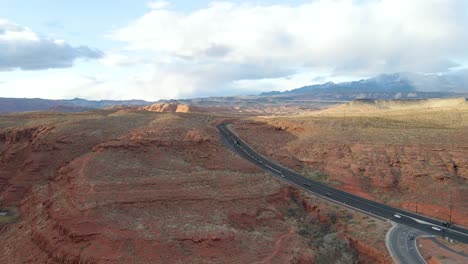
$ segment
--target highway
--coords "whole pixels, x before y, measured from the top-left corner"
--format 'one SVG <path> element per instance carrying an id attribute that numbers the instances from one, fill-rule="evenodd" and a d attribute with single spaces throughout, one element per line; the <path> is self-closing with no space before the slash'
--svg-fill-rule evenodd
<path id="1" fill-rule="evenodd" d="M 320 182 L 309 179 L 270 160 L 258 154 L 228 128 L 227 123 L 216 125 L 224 142 L 236 153 L 265 171 L 280 179 L 305 191 L 342 205 L 347 206 L 379 218 L 390 220 L 398 224 L 402 224 L 428 234 L 447 237 L 463 243 L 468 243 L 468 230 L 460 226 L 445 227 L 445 222 L 421 215 L 410 212 L 384 204 L 369 200 L 337 189 Z"/>
<path id="2" fill-rule="evenodd" d="M 418 236 L 422 236 L 425 234 L 418 230 L 402 225 L 395 225 L 387 234 L 386 241 L 387 247 L 391 255 L 398 263 L 403 264 L 425 264 L 425 261 L 418 251 L 418 247 L 416 239 Z"/>

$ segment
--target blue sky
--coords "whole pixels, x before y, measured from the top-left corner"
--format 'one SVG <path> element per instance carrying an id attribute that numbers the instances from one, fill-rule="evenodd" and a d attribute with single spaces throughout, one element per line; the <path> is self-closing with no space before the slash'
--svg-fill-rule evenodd
<path id="1" fill-rule="evenodd" d="M 67 42 L 76 45 L 85 44 L 99 47 L 103 49 L 115 47 L 119 44 L 108 40 L 105 35 L 110 32 L 115 28 L 122 27 L 146 13 L 148 10 L 148 0 L 83 0 L 79 1 L 59 0 L 20 0 L 16 1 L 6 0 L 0 0 L 0 18 L 6 19 L 14 22 L 18 24 L 27 26 L 38 32 L 67 40 Z M 205 7 L 213 1 L 207 0 L 179 0 L 175 1 L 170 1 L 172 9 L 184 12 L 188 12 Z M 305 1 L 246 1 L 250 3 L 271 4 L 285 3 L 292 4 L 297 4 Z M 247 2 L 238 0 L 229 2 L 238 3 Z"/>
<path id="2" fill-rule="evenodd" d="M 98 1 L 28 0 L 9 1 L 0 0 L 0 97 L 20 97 L 110 99 L 129 99 L 134 98 L 150 100 L 207 96 L 253 94 L 264 91 L 290 89 L 322 81 L 346 81 L 383 73 L 406 71 L 428 73 L 441 73 L 466 67 L 468 59 L 468 2 L 461 0 L 362 0 L 268 1 L 175 1 L 102 0 Z"/>
<path id="3" fill-rule="evenodd" d="M 22 0 L 16 1 L 4 0 L 0 0 L 0 17 L 21 25 L 27 26 L 38 32 L 62 39 L 66 39 L 68 43 L 76 45 L 84 44 L 92 46 L 97 46 L 103 49 L 115 46 L 112 42 L 107 40 L 104 35 L 109 32 L 114 28 L 125 25 L 143 14 L 148 10 L 146 5 L 147 1 L 123 0 L 116 1 L 106 0 L 93 1 L 91 0 L 73 1 L 53 0 Z"/>

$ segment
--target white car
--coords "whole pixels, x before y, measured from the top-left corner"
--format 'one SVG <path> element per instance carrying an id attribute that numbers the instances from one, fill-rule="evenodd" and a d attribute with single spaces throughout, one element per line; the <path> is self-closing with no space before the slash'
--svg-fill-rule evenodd
<path id="1" fill-rule="evenodd" d="M 394 217 L 397 218 L 401 219 L 401 215 L 397 214 L 394 214 Z"/>

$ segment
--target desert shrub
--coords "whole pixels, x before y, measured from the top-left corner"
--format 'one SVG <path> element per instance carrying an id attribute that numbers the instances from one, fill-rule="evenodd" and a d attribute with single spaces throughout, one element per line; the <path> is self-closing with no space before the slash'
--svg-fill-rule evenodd
<path id="1" fill-rule="evenodd" d="M 304 173 L 306 176 L 307 177 L 314 180 L 322 182 L 327 182 L 329 178 L 329 176 L 325 173 L 319 170 L 318 170 L 311 173 L 304 172 L 306 173 Z"/>
<path id="2" fill-rule="evenodd" d="M 0 208 L 0 227 L 4 225 L 12 223 L 16 221 L 17 219 L 16 213 L 14 211 L 4 208 Z"/>
<path id="3" fill-rule="evenodd" d="M 333 211 L 329 213 L 328 216 L 331 223 L 334 224 L 338 221 L 337 220 L 338 217 L 336 212 Z"/>
<path id="4" fill-rule="evenodd" d="M 336 233 L 336 227 L 334 226 L 338 219 L 338 216 L 336 212 L 330 212 L 328 215 L 330 221 L 322 222 L 314 215 L 308 214 L 304 207 L 296 199 L 292 199 L 292 202 L 290 206 L 286 211 L 286 216 L 295 220 L 298 226 L 297 233 L 301 236 L 305 238 L 308 244 L 316 253 L 315 263 L 327 263 L 348 264 L 359 263 L 359 256 L 356 250 L 352 248 L 347 240 L 339 237 Z M 352 218 L 352 214 L 347 214 L 345 218 Z"/>
<path id="5" fill-rule="evenodd" d="M 359 263 L 359 257 L 356 251 L 350 246 L 348 241 L 344 241 L 338 238 L 337 233 L 329 233 L 323 237 L 322 242 L 317 251 L 316 262 L 319 263 L 349 264 Z"/>
<path id="6" fill-rule="evenodd" d="M 316 171 L 313 173 L 313 177 L 320 181 L 324 181 L 328 180 L 329 176 L 325 173 L 321 171 Z"/>
<path id="7" fill-rule="evenodd" d="M 286 211 L 286 216 L 289 218 L 296 218 L 298 215 L 297 209 L 289 207 Z"/>

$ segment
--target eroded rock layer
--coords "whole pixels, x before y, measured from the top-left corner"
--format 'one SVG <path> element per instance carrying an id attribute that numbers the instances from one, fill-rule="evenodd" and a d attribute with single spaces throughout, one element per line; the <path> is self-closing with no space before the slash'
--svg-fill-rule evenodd
<path id="1" fill-rule="evenodd" d="M 76 115 L 48 114 L 32 114 L 0 117 L 3 125 L 0 135 L 2 183 L 1 187 L 2 207 L 18 208 L 18 220 L 5 226 L 0 233 L 0 263 L 319 263 L 340 261 L 344 263 L 389 263 L 382 241 L 386 226 L 344 209 L 339 210 L 334 206 L 284 185 L 232 153 L 224 147 L 214 126 L 217 121 L 209 115 L 107 110 Z M 356 223 L 372 225 L 377 232 L 374 237 L 364 239 L 356 233 Z"/>
<path id="2" fill-rule="evenodd" d="M 375 111 L 370 115 L 346 116 L 342 114 L 335 116 L 322 116 L 322 112 L 309 116 L 283 117 L 263 119 L 258 122 L 238 122 L 235 127 L 240 135 L 248 141 L 255 149 L 297 171 L 346 191 L 371 199 L 461 225 L 468 226 L 468 147 L 468 110 L 464 108 L 451 108 L 435 110 L 431 108 L 420 110 L 414 106 L 411 110 Z M 453 100 L 457 103 L 461 100 Z"/>

